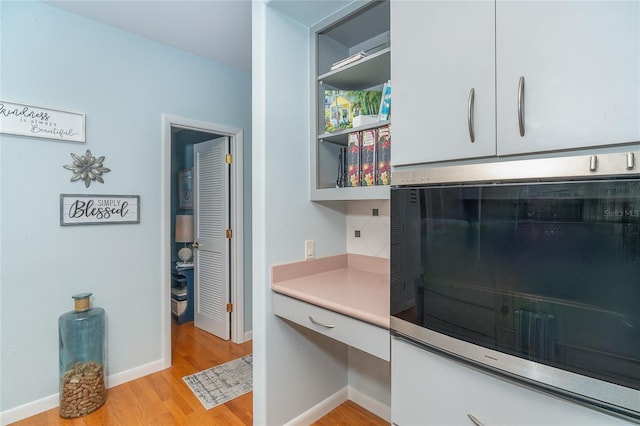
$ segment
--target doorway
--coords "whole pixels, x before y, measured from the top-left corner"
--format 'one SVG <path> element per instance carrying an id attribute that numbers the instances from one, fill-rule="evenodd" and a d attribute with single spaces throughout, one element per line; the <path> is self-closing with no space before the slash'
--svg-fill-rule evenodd
<path id="1" fill-rule="evenodd" d="M 163 131 L 161 191 L 161 205 L 165 207 L 161 211 L 162 257 L 163 261 L 161 305 L 162 313 L 162 348 L 164 364 L 168 368 L 171 364 L 171 312 L 170 305 L 172 246 L 173 236 L 171 232 L 174 212 L 172 210 L 172 178 L 173 144 L 177 132 L 190 132 L 203 140 L 224 136 L 228 138 L 232 164 L 229 175 L 230 226 L 233 232 L 230 242 L 230 254 L 231 260 L 229 264 L 230 280 L 230 291 L 229 298 L 233 308 L 230 315 L 231 325 L 231 341 L 235 343 L 245 342 L 244 321 L 244 284 L 243 229 L 243 178 L 242 159 L 243 133 L 241 129 L 169 115 L 163 115 Z"/>

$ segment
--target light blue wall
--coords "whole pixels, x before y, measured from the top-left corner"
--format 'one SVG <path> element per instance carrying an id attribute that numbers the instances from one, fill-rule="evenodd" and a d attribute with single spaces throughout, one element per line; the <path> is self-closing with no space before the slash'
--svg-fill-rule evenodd
<path id="1" fill-rule="evenodd" d="M 86 145 L 7 135 L 0 135 L 1 245 L 0 282 L 1 310 L 0 411 L 5 411 L 58 393 L 58 316 L 72 308 L 71 294 L 87 290 L 94 293 L 94 304 L 106 309 L 108 321 L 107 375 L 113 375 L 158 361 L 162 355 L 161 318 L 168 308 L 161 306 L 161 268 L 166 267 L 161 251 L 161 212 L 171 208 L 161 204 L 162 113 L 244 129 L 246 161 L 251 160 L 251 81 L 250 74 L 84 19 L 43 3 L 1 1 L 1 53 L 0 99 L 8 101 L 86 113 Z M 141 224 L 63 227 L 59 225 L 59 194 L 140 194 Z M 71 153 L 82 154 L 87 149 L 106 158 L 104 165 L 113 171 L 104 175 L 105 184 L 94 183 L 87 190 L 81 182 L 70 182 L 71 173 L 61 167 L 72 162 Z M 246 225 L 250 226 L 250 203 L 245 202 Z M 250 166 L 245 167 L 245 185 L 250 188 Z"/>
<path id="2" fill-rule="evenodd" d="M 347 350 L 345 346 L 315 333 L 293 326 L 274 316 L 272 306 L 273 293 L 270 289 L 270 265 L 303 259 L 305 239 L 314 239 L 317 257 L 346 252 L 344 205 L 332 207 L 309 202 L 309 74 L 308 28 L 288 18 L 260 1 L 253 4 L 253 174 L 253 265 L 253 317 L 258 319 L 253 326 L 254 376 L 254 425 L 283 425 L 347 385 Z"/>

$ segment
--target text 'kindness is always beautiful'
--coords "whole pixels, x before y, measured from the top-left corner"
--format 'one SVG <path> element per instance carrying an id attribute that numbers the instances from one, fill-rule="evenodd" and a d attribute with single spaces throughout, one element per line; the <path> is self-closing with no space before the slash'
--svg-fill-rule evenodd
<path id="1" fill-rule="evenodd" d="M 81 113 L 75 113 L 46 108 L 8 102 L 4 101 L 0 101 L 0 131 L 1 133 L 52 139 L 64 141 L 79 142 L 85 142 L 85 115 Z"/>

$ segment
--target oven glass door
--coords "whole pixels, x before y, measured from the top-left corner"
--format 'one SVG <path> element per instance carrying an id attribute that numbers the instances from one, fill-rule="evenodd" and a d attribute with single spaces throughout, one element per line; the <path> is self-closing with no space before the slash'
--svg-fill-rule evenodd
<path id="1" fill-rule="evenodd" d="M 391 192 L 391 315 L 422 327 L 481 346 L 635 389 L 640 389 L 640 179 L 553 183 L 394 187 Z"/>

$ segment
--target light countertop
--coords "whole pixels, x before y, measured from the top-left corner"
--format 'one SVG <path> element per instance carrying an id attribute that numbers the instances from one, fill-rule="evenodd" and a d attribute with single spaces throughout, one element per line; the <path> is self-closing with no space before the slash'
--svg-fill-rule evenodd
<path id="1" fill-rule="evenodd" d="M 390 282 L 389 259 L 377 257 L 352 254 L 339 255 L 271 266 L 271 287 L 273 291 L 352 317 L 385 328 L 389 328 L 389 300 Z"/>

